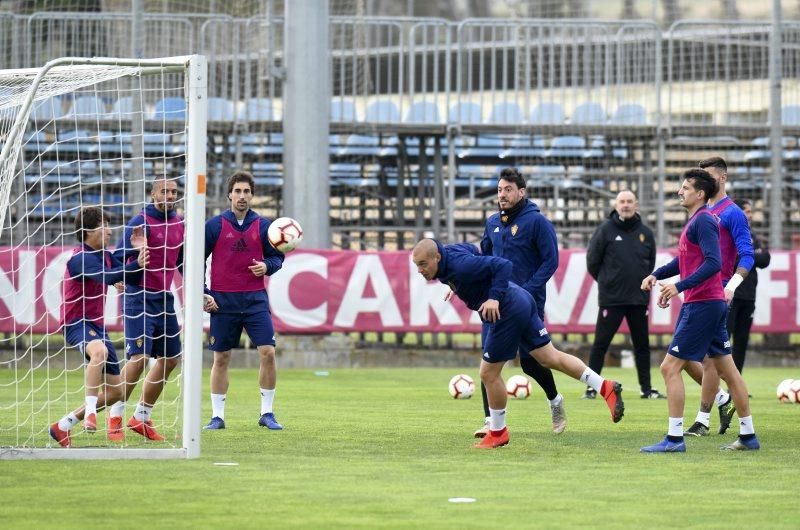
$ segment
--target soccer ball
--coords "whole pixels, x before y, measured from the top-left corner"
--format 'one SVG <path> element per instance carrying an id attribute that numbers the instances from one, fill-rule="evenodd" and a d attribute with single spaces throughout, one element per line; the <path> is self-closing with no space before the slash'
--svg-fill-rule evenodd
<path id="1" fill-rule="evenodd" d="M 468 399 L 475 393 L 475 384 L 473 379 L 469 375 L 463 374 L 453 376 L 449 383 L 448 388 L 450 395 L 455 399 Z"/>
<path id="2" fill-rule="evenodd" d="M 514 375 L 508 379 L 506 386 L 507 394 L 512 397 L 518 399 L 527 399 L 531 393 L 531 385 L 529 380 L 524 375 Z"/>
<path id="3" fill-rule="evenodd" d="M 268 240 L 272 246 L 281 252 L 285 253 L 294 250 L 302 240 L 303 232 L 299 223 L 294 219 L 287 217 L 281 217 L 273 221 L 268 228 Z"/>
<path id="4" fill-rule="evenodd" d="M 797 401 L 797 394 L 796 390 L 792 390 L 793 384 L 798 382 L 792 379 L 785 379 L 778 384 L 776 393 L 779 400 L 784 403 L 793 403 Z"/>
<path id="5" fill-rule="evenodd" d="M 800 403 L 800 379 L 796 379 L 791 382 L 789 386 L 789 391 L 788 393 L 790 398 L 790 402 L 795 403 Z"/>

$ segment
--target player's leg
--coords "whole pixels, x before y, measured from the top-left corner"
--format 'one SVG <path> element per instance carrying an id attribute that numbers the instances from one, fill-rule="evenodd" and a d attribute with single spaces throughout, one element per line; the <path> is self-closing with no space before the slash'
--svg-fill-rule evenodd
<path id="1" fill-rule="evenodd" d="M 604 365 L 605 356 L 613 338 L 619 328 L 625 313 L 622 307 L 600 307 L 598 310 L 595 332 L 594 342 L 590 351 L 589 362 L 589 367 L 598 374 L 600 374 Z M 597 394 L 596 390 L 588 386 L 583 397 L 586 399 L 595 399 Z"/>
<path id="2" fill-rule="evenodd" d="M 473 433 L 475 438 L 481 438 L 488 434 L 490 428 L 489 405 L 487 392 L 485 386 L 481 380 L 480 386 L 484 415 L 484 421 L 482 426 Z M 481 327 L 481 345 L 486 345 L 486 339 L 490 324 L 484 322 Z"/>
<path id="3" fill-rule="evenodd" d="M 229 385 L 229 365 L 232 348 L 238 347 L 241 336 L 243 321 L 241 315 L 224 313 L 212 313 L 210 319 L 209 346 L 213 353 L 213 362 L 210 375 L 210 396 L 212 407 L 212 415 L 211 419 L 204 429 L 209 430 L 216 430 L 225 429 L 225 407 Z"/>
<path id="4" fill-rule="evenodd" d="M 724 434 L 728 428 L 735 411 L 735 403 L 732 399 L 729 393 L 720 388 L 720 377 L 713 362 L 710 358 L 706 358 L 703 362 L 703 377 L 701 387 L 701 399 L 700 408 L 696 418 L 695 423 L 701 423 L 710 429 L 710 419 L 711 411 L 715 403 L 717 404 L 720 421 L 719 434 Z"/>
<path id="5" fill-rule="evenodd" d="M 698 385 L 702 385 L 703 373 L 703 366 L 702 362 L 690 361 L 686 363 L 684 370 Z"/>
<path id="6" fill-rule="evenodd" d="M 728 330 L 732 340 L 732 354 L 734 363 L 740 373 L 742 373 L 745 361 L 746 353 L 749 343 L 750 330 L 753 322 L 753 315 L 755 308 L 754 301 L 734 299 L 731 304 L 728 322 Z"/>
<path id="7" fill-rule="evenodd" d="M 108 353 L 102 339 L 96 339 L 87 343 L 85 347 L 85 356 L 87 359 L 87 364 L 85 372 L 85 404 L 84 429 L 88 432 L 92 433 L 96 432 L 96 421 L 98 397 L 100 389 L 103 384 L 103 373 Z"/>
<path id="8" fill-rule="evenodd" d="M 685 404 L 685 389 L 682 377 L 682 372 L 687 361 L 667 353 L 660 368 L 666 387 L 668 406 L 668 434 L 660 443 L 640 448 L 641 452 L 651 453 L 670 452 L 685 452 L 684 431 L 683 420 Z M 678 334 L 676 329 L 676 339 L 678 339 Z M 673 344 L 677 343 L 674 339 Z"/>
<path id="9" fill-rule="evenodd" d="M 620 421 L 624 415 L 624 403 L 621 395 L 622 387 L 618 382 L 603 379 L 600 375 L 583 363 L 579 358 L 556 349 L 551 341 L 543 345 L 531 350 L 530 355 L 534 356 L 538 362 L 547 367 L 564 373 L 575 379 L 580 381 L 597 391 L 606 401 L 612 416 L 612 420 L 615 424 Z"/>
<path id="10" fill-rule="evenodd" d="M 638 381 L 640 385 L 640 397 L 644 399 L 655 399 L 667 397 L 652 388 L 650 369 L 651 369 L 651 354 L 649 341 L 648 310 L 647 306 L 643 305 L 632 305 L 625 307 L 625 317 L 630 331 L 631 339 L 634 349 L 634 357 L 637 373 Z"/>
<path id="11" fill-rule="evenodd" d="M 149 351 L 151 343 L 147 337 L 151 337 L 152 323 L 150 323 L 150 330 L 148 330 L 143 293 L 126 293 L 123 298 L 124 320 L 125 352 L 126 362 L 121 371 L 122 389 L 122 398 L 111 406 L 108 417 L 109 437 L 114 436 L 115 440 L 124 438 L 123 423 L 123 416 L 125 412 L 126 404 L 140 380 L 147 363 L 145 352 Z"/>
<path id="12" fill-rule="evenodd" d="M 253 344 L 256 345 L 260 360 L 259 373 L 259 383 L 261 402 L 261 412 L 258 424 L 272 430 L 280 430 L 284 427 L 276 420 L 273 409 L 277 377 L 277 367 L 275 355 L 275 335 L 270 313 L 265 310 L 244 315 L 244 327 Z"/>
<path id="13" fill-rule="evenodd" d="M 494 448 L 506 445 L 509 441 L 508 430 L 506 426 L 506 420 L 507 392 L 501 374 L 505 361 L 489 362 L 485 359 L 481 361 L 480 372 L 481 381 L 485 385 L 489 404 L 490 420 L 490 432 L 474 447 L 481 448 Z"/>
<path id="14" fill-rule="evenodd" d="M 552 370 L 544 367 L 540 364 L 531 356 L 522 347 L 519 351 L 520 365 L 524 373 L 532 377 L 544 391 L 547 398 L 551 414 L 552 425 L 552 429 L 555 434 L 560 434 L 566 429 L 567 421 L 562 395 L 558 393 Z"/>

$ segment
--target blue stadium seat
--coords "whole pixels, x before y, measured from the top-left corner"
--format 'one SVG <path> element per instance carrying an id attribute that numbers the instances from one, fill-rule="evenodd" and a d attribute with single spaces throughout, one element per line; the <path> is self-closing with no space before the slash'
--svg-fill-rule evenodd
<path id="1" fill-rule="evenodd" d="M 112 117 L 119 114 L 124 115 L 130 114 L 133 109 L 133 101 L 131 96 L 127 96 L 118 99 L 114 103 L 112 107 L 111 113 Z"/>
<path id="2" fill-rule="evenodd" d="M 586 148 L 586 142 L 584 138 L 579 136 L 559 136 L 552 139 L 550 148 L 545 155 L 546 158 L 560 159 L 582 159 Z"/>
<path id="3" fill-rule="evenodd" d="M 84 129 L 78 130 L 70 130 L 59 132 L 57 137 L 58 141 L 54 145 L 55 150 L 59 153 L 97 153 L 99 150 L 99 142 L 100 138 L 89 131 Z"/>
<path id="4" fill-rule="evenodd" d="M 63 109 L 61 98 L 56 97 L 53 97 L 38 101 L 33 102 L 30 118 L 39 122 L 44 122 L 62 118 L 66 115 Z"/>
<path id="5" fill-rule="evenodd" d="M 641 105 L 633 103 L 619 105 L 610 120 L 610 124 L 621 125 L 647 125 L 647 110 Z"/>
<path id="6" fill-rule="evenodd" d="M 790 105 L 782 107 L 782 125 L 787 126 L 796 126 L 800 125 L 800 106 L 794 105 Z"/>
<path id="7" fill-rule="evenodd" d="M 94 119 L 100 119 L 105 118 L 107 114 L 105 102 L 99 98 L 93 95 L 76 97 L 65 116 L 68 117 Z"/>
<path id="8" fill-rule="evenodd" d="M 448 123 L 467 124 L 478 124 L 482 123 L 482 112 L 479 104 L 467 102 L 460 102 L 452 106 L 449 111 L 448 118 Z"/>
<path id="9" fill-rule="evenodd" d="M 331 122 L 337 122 L 348 123 L 357 121 L 357 116 L 355 106 L 353 101 L 344 99 L 337 98 L 331 101 Z"/>
<path id="10" fill-rule="evenodd" d="M 400 115 L 397 107 L 394 102 L 386 100 L 378 100 L 373 102 L 367 107 L 366 112 L 365 121 L 369 123 L 400 123 Z"/>
<path id="11" fill-rule="evenodd" d="M 51 143 L 47 134 L 41 131 L 35 131 L 27 134 L 24 140 L 23 147 L 26 153 L 36 154 L 37 153 L 43 153 L 48 150 Z"/>
<path id="12" fill-rule="evenodd" d="M 436 103 L 428 101 L 417 101 L 412 104 L 407 113 L 405 119 L 405 123 L 432 123 L 437 124 L 441 123 L 441 118 L 439 112 L 438 106 Z"/>
<path id="13" fill-rule="evenodd" d="M 208 121 L 227 121 L 231 122 L 235 120 L 235 102 L 222 98 L 213 97 L 208 99 Z"/>
<path id="14" fill-rule="evenodd" d="M 267 134 L 261 133 L 254 133 L 252 134 L 245 134 L 237 136 L 232 134 L 228 138 L 228 149 L 229 153 L 234 154 L 237 148 L 237 138 L 241 143 L 242 154 L 253 156 L 262 155 L 275 155 L 283 153 L 283 144 L 284 138 L 282 133 L 271 133 Z"/>
<path id="15" fill-rule="evenodd" d="M 494 173 L 496 168 L 477 165 L 462 164 L 457 167 L 456 187 L 468 187 L 470 190 L 470 195 L 473 196 L 476 189 L 484 189 L 489 188 L 496 189 L 497 183 L 497 178 Z"/>
<path id="16" fill-rule="evenodd" d="M 517 103 L 502 102 L 495 104 L 491 111 L 488 123 L 493 124 L 520 124 L 524 122 L 522 111 Z"/>
<path id="17" fill-rule="evenodd" d="M 562 125 L 565 121 L 565 116 L 563 106 L 557 103 L 545 102 L 540 104 L 531 111 L 530 120 L 530 124 L 541 125 Z"/>
<path id="18" fill-rule="evenodd" d="M 751 145 L 755 148 L 745 153 L 742 160 L 747 163 L 766 163 L 771 160 L 770 137 L 758 137 L 751 140 Z M 793 159 L 797 158 L 797 154 L 793 151 L 787 150 L 788 147 L 792 147 L 796 145 L 796 140 L 792 137 L 782 137 L 782 156 L 784 159 L 789 158 Z M 787 156 L 790 152 L 792 156 Z"/>
<path id="19" fill-rule="evenodd" d="M 505 138 L 498 136 L 484 136 L 479 137 L 475 145 L 464 148 L 457 152 L 457 157 L 461 158 L 476 157 L 480 156 L 487 157 L 499 157 L 501 153 L 505 151 Z"/>
<path id="20" fill-rule="evenodd" d="M 542 136 L 534 135 L 531 136 L 525 135 L 515 136 L 512 140 L 509 148 L 505 150 L 500 154 L 500 158 L 540 158 L 544 157 L 546 150 L 545 140 Z"/>
<path id="21" fill-rule="evenodd" d="M 186 102 L 184 98 L 180 97 L 166 97 L 156 103 L 155 109 L 151 119 L 156 120 L 163 120 L 167 121 L 172 120 L 185 120 L 186 114 Z"/>
<path id="22" fill-rule="evenodd" d="M 246 100 L 244 106 L 240 107 L 238 118 L 241 120 L 250 122 L 263 121 L 273 121 L 275 118 L 271 100 L 268 98 L 253 98 Z"/>
<path id="23" fill-rule="evenodd" d="M 528 178 L 527 185 L 529 187 L 551 186 L 566 177 L 566 171 L 563 165 L 541 165 L 532 167 L 529 172 L 525 173 Z"/>
<path id="24" fill-rule="evenodd" d="M 396 137 L 390 138 L 382 145 L 379 136 L 351 135 L 347 140 L 347 144 L 337 152 L 337 156 L 365 156 L 370 157 L 393 156 L 397 155 L 396 141 Z"/>
<path id="25" fill-rule="evenodd" d="M 606 123 L 606 115 L 601 105 L 593 102 L 588 102 L 577 106 L 573 113 L 571 121 L 572 124 L 601 124 Z"/>

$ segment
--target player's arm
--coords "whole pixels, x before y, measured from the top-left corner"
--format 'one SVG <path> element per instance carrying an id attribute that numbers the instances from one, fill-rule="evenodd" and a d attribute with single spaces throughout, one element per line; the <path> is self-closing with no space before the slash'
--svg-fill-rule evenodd
<path id="1" fill-rule="evenodd" d="M 737 208 L 729 208 L 730 214 L 724 217 L 721 221 L 731 235 L 737 250 L 738 258 L 737 268 L 734 274 L 728 281 L 725 286 L 725 294 L 728 301 L 732 300 L 735 291 L 747 275 L 754 265 L 754 255 L 750 230 L 746 217 L 742 211 Z"/>
<path id="2" fill-rule="evenodd" d="M 144 236 L 146 239 L 149 235 L 149 230 L 145 223 L 144 218 L 140 213 L 131 219 L 124 229 L 122 238 L 116 247 L 115 256 L 122 261 L 126 262 L 138 255 L 139 251 L 138 247 L 134 243 L 134 230 L 141 226 L 144 231 Z"/>
<path id="3" fill-rule="evenodd" d="M 70 275 L 74 278 L 82 277 L 85 279 L 100 282 L 108 285 L 112 285 L 122 281 L 130 275 L 136 274 L 142 270 L 142 266 L 138 260 L 132 260 L 124 265 L 118 258 L 112 257 L 110 267 L 105 263 L 102 252 L 80 252 L 71 258 L 67 265 Z M 138 253 L 138 256 L 146 262 L 146 249 Z"/>
<path id="4" fill-rule="evenodd" d="M 532 236 L 533 238 L 533 244 L 539 252 L 541 259 L 541 264 L 523 286 L 528 291 L 532 293 L 546 284 L 558 268 L 559 258 L 556 233 L 551 223 L 545 217 L 541 216 L 536 220 Z"/>
<path id="5" fill-rule="evenodd" d="M 472 283 L 491 281 L 491 286 L 488 295 L 490 299 L 501 301 L 506 292 L 512 275 L 512 266 L 511 262 L 503 258 L 492 256 L 483 256 L 477 254 L 477 249 L 475 249 L 476 254 L 470 255 L 462 255 L 459 266 L 465 282 Z"/>
<path id="6" fill-rule="evenodd" d="M 262 218 L 260 229 L 260 235 L 262 243 L 263 257 L 263 262 L 266 266 L 266 275 L 271 275 L 281 269 L 285 258 L 285 255 L 276 249 L 269 243 L 268 232 L 269 223 L 264 219 Z"/>
<path id="7" fill-rule="evenodd" d="M 606 245 L 605 244 L 603 231 L 604 223 L 595 230 L 589 242 L 586 256 L 587 270 L 593 279 L 597 280 L 603 263 L 605 249 Z M 650 268 L 652 271 L 652 266 Z"/>
<path id="8" fill-rule="evenodd" d="M 483 236 L 480 242 L 480 249 L 482 254 L 487 256 L 491 256 L 493 252 L 493 246 L 489 234 L 489 229 L 487 224 L 484 230 Z"/>
<path id="9" fill-rule="evenodd" d="M 206 221 L 205 226 L 204 255 L 204 293 L 208 295 L 210 294 L 210 290 L 205 282 L 207 267 L 208 266 L 207 261 L 213 250 L 218 240 L 222 226 L 222 219 L 220 216 L 216 216 Z"/>
<path id="10" fill-rule="evenodd" d="M 680 292 L 699 285 L 721 270 L 721 256 L 719 244 L 719 228 L 715 220 L 710 215 L 704 215 L 695 220 L 687 234 L 690 241 L 700 246 L 704 261 L 691 275 L 675 284 L 676 290 Z"/>

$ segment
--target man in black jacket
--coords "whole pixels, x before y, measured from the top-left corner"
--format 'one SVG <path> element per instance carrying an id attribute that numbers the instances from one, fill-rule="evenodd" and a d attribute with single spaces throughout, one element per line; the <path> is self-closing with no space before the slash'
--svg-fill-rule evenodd
<path id="1" fill-rule="evenodd" d="M 727 326 L 729 334 L 733 341 L 732 350 L 733 359 L 738 371 L 742 372 L 749 340 L 750 331 L 753 321 L 755 306 L 756 289 L 758 280 L 756 268 L 766 268 L 770 263 L 771 257 L 766 244 L 764 244 L 751 229 L 751 236 L 754 253 L 754 265 L 750 272 L 735 291 L 729 307 Z M 735 204 L 744 211 L 750 225 L 752 223 L 752 206 L 749 200 L 736 200 Z"/>
<path id="2" fill-rule="evenodd" d="M 648 318 L 649 293 L 642 291 L 640 278 L 649 275 L 654 268 L 656 255 L 656 246 L 652 230 L 643 224 L 637 210 L 637 197 L 630 191 L 622 191 L 617 195 L 615 207 L 608 217 L 595 231 L 590 241 L 587 256 L 587 270 L 598 283 L 599 307 L 594 342 L 590 355 L 589 366 L 599 374 L 602 369 L 607 350 L 623 319 L 627 321 L 633 344 L 641 397 L 646 400 L 666 397 L 651 387 Z M 587 388 L 583 398 L 593 399 L 597 396 L 593 388 Z"/>

